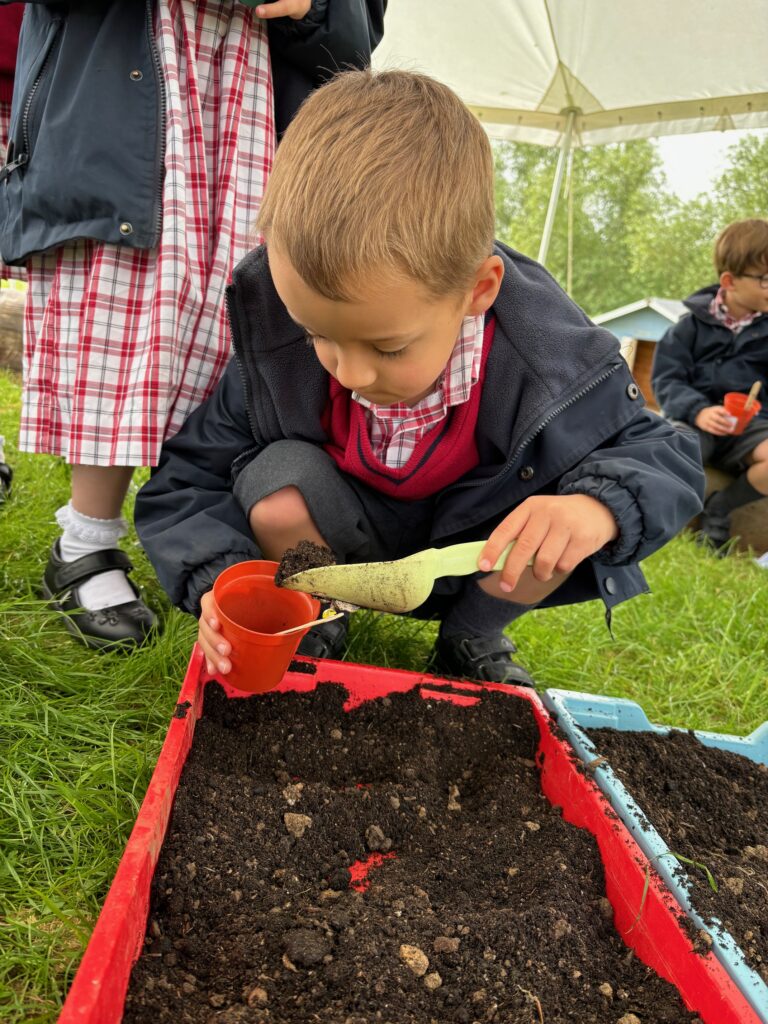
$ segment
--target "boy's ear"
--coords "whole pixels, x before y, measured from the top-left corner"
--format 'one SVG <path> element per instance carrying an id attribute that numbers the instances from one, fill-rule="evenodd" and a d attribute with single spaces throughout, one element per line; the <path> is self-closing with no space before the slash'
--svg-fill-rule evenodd
<path id="1" fill-rule="evenodd" d="M 720 275 L 719 282 L 721 287 L 727 290 L 732 289 L 735 283 L 735 277 L 731 271 L 725 271 Z"/>
<path id="2" fill-rule="evenodd" d="M 498 255 L 493 255 L 486 258 L 476 272 L 474 285 L 472 290 L 470 302 L 466 315 L 482 315 L 491 307 L 499 292 L 504 272 L 503 262 Z"/>

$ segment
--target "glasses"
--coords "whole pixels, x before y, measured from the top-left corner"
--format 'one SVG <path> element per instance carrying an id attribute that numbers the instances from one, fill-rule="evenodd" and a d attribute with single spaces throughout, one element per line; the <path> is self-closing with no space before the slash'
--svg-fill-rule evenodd
<path id="1" fill-rule="evenodd" d="M 745 273 L 737 276 L 753 279 L 759 282 L 760 288 L 768 290 L 768 273 L 760 274 L 749 274 Z"/>

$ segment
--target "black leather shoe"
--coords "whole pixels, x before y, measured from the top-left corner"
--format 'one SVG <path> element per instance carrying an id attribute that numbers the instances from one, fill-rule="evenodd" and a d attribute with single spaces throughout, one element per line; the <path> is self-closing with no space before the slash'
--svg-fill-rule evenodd
<path id="1" fill-rule="evenodd" d="M 302 639 L 297 650 L 300 655 L 317 659 L 341 659 L 345 654 L 349 622 L 349 613 L 343 613 L 341 617 L 321 626 L 314 627 L 308 631 Z"/>
<path id="2" fill-rule="evenodd" d="M 486 682 L 494 682 L 533 687 L 535 682 L 525 668 L 513 660 L 511 656 L 518 649 L 506 636 L 482 637 L 466 635 L 446 636 L 438 635 L 429 671 L 442 676 Z"/>
<path id="3" fill-rule="evenodd" d="M 116 646 L 135 647 L 147 642 L 157 625 L 156 617 L 140 598 L 139 589 L 128 579 L 129 583 L 136 596 L 136 600 L 94 611 L 84 610 L 79 599 L 78 585 L 100 573 L 118 569 L 128 573 L 134 568 L 127 555 L 120 549 L 109 549 L 95 552 L 69 562 L 61 560 L 58 539 L 53 545 L 43 579 L 43 593 L 53 607 L 64 615 L 65 625 L 74 636 L 88 647 L 100 649 Z"/>
<path id="4" fill-rule="evenodd" d="M 12 468 L 6 463 L 0 460 L 0 503 L 4 502 L 6 498 L 10 496 L 13 473 Z"/>

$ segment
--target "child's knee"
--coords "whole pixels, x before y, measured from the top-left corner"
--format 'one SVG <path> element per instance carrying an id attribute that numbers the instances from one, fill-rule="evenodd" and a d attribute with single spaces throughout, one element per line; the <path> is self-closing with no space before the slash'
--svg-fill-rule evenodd
<path id="1" fill-rule="evenodd" d="M 302 525 L 311 516 L 302 494 L 296 486 L 288 486 L 272 493 L 259 501 L 252 507 L 249 516 L 249 521 L 252 531 L 257 535 L 262 531 L 273 529 L 279 529 L 283 530 Z"/>

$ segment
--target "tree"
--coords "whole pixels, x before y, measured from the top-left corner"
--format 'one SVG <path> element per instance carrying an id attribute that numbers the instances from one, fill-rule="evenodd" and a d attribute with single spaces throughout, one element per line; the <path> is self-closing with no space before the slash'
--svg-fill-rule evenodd
<path id="1" fill-rule="evenodd" d="M 733 220 L 768 216 L 768 136 L 749 135 L 728 148 L 726 167 L 715 183 L 714 190 L 721 228 Z"/>
<path id="2" fill-rule="evenodd" d="M 567 277 L 568 214 L 571 203 L 573 218 L 573 298 L 586 309 L 595 312 L 623 304 L 637 297 L 636 285 L 629 279 L 632 266 L 630 234 L 633 224 L 648 217 L 657 205 L 663 184 L 660 159 L 653 145 L 645 140 L 610 146 L 577 149 L 573 155 L 572 173 L 566 187 L 572 189 L 572 195 L 565 194 L 559 203 L 547 262 L 548 268 L 563 285 Z M 529 255 L 537 254 L 557 158 L 556 151 L 526 144 L 500 143 L 495 148 L 497 176 L 496 189 L 499 236 L 505 241 Z"/>
<path id="3" fill-rule="evenodd" d="M 768 139 L 750 135 L 729 147 L 724 170 L 709 193 L 684 202 L 669 191 L 655 142 L 645 140 L 575 150 L 569 195 L 563 194 L 559 203 L 547 262 L 548 268 L 564 287 L 567 280 L 569 203 L 572 208 L 572 297 L 592 315 L 650 296 L 680 298 L 713 281 L 712 248 L 717 233 L 732 220 L 768 215 Z M 536 258 L 557 158 L 556 150 L 524 144 L 495 143 L 497 230 L 502 241 Z"/>
<path id="4" fill-rule="evenodd" d="M 631 278 L 636 286 L 635 298 L 655 296 L 681 299 L 716 279 L 712 259 L 713 242 L 718 230 L 718 216 L 715 205 L 709 197 L 702 195 L 685 202 L 666 194 L 652 214 L 631 226 L 632 265 Z"/>

